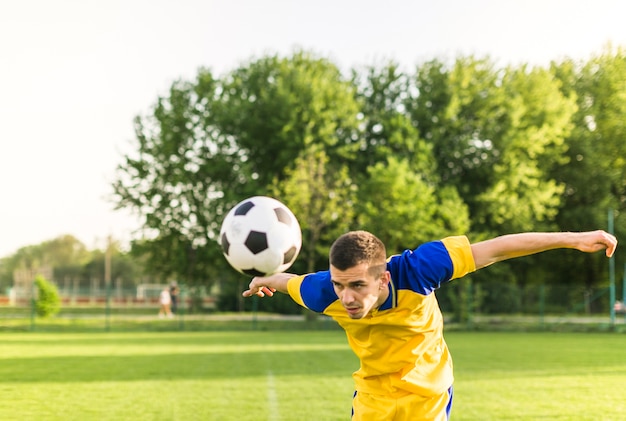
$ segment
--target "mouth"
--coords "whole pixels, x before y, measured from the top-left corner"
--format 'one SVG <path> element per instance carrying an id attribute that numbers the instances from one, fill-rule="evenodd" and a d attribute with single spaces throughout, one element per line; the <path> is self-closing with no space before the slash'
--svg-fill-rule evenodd
<path id="1" fill-rule="evenodd" d="M 359 307 L 346 307 L 345 309 L 349 315 L 353 315 L 358 314 L 361 310 L 361 308 Z"/>

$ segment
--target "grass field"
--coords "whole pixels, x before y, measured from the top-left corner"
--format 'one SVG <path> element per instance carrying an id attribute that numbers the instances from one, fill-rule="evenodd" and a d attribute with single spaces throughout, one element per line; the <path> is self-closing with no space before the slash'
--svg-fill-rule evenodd
<path id="1" fill-rule="evenodd" d="M 349 420 L 353 387 L 351 375 L 359 363 L 348 348 L 341 330 L 322 331 L 254 331 L 111 333 L 2 333 L 0 343 L 0 420 L 187 420 L 246 421 Z M 454 357 L 456 378 L 452 421 L 527 420 L 626 420 L 626 335 L 606 333 L 490 333 L 448 332 L 447 339 Z"/>

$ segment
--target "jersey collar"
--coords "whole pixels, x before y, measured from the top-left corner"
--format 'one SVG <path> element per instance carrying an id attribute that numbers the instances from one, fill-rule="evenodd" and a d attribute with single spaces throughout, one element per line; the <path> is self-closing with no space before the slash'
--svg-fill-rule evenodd
<path id="1" fill-rule="evenodd" d="M 397 307 L 398 303 L 397 292 L 392 278 L 388 284 L 389 291 L 389 295 L 385 301 L 377 310 L 378 311 L 388 310 Z"/>

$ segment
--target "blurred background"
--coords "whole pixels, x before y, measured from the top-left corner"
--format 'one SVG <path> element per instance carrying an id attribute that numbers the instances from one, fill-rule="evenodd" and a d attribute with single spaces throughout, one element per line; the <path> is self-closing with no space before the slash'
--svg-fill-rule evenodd
<path id="1" fill-rule="evenodd" d="M 626 170 L 626 28 L 621 22 L 626 6 L 617 1 L 442 1 L 435 4 L 411 1 L 372 2 L 214 1 L 46 2 L 0 3 L 0 51 L 5 59 L 0 72 L 0 139 L 0 179 L 3 195 L 0 217 L 0 325 L 7 329 L 51 329 L 61 326 L 130 329 L 131 320 L 141 329 L 194 329 L 210 316 L 244 314 L 245 324 L 289 314 L 284 320 L 317 322 L 284 297 L 259 301 L 239 298 L 249 280 L 228 267 L 216 240 L 223 217 L 233 205 L 249 195 L 269 195 L 280 199 L 296 214 L 303 230 L 303 248 L 291 271 L 302 272 L 325 269 L 327 249 L 338 234 L 357 227 L 377 233 L 392 254 L 444 236 L 465 234 L 473 241 L 517 231 L 606 229 L 622 238 L 625 232 Z M 625 252 L 619 247 L 613 259 L 563 249 L 496 265 L 439 290 L 438 297 L 447 319 L 462 326 L 482 324 L 581 324 L 603 328 L 624 324 L 622 304 L 626 297 Z M 174 319 L 158 320 L 159 292 L 175 283 L 180 297 Z"/>

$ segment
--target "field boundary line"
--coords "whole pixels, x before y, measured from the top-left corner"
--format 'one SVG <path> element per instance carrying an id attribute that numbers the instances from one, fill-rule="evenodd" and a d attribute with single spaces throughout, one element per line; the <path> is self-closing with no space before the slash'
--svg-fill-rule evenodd
<path id="1" fill-rule="evenodd" d="M 279 409 L 278 402 L 278 398 L 275 383 L 275 378 L 273 373 L 270 369 L 267 374 L 267 391 L 268 413 L 268 421 L 279 421 L 280 419 Z"/>

